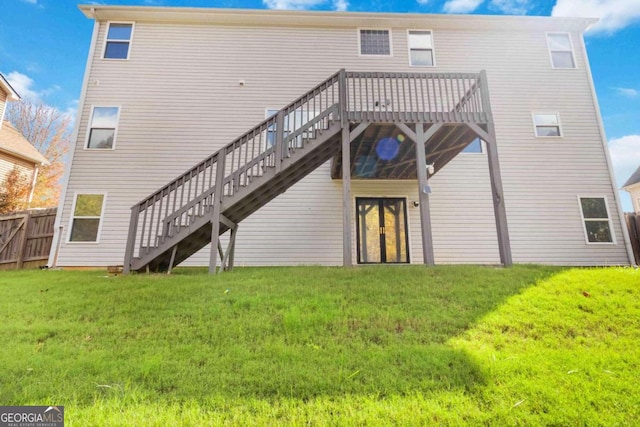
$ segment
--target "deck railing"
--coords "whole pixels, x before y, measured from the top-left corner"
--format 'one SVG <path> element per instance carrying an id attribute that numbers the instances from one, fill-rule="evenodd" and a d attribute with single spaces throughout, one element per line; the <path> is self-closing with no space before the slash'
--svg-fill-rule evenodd
<path id="1" fill-rule="evenodd" d="M 482 122 L 486 120 L 481 91 L 481 73 L 409 73 L 347 72 L 346 76 L 348 117 L 350 121 L 395 122 L 414 122 L 445 123 Z"/>
<path id="2" fill-rule="evenodd" d="M 166 185 L 132 207 L 128 240 L 125 255 L 125 271 L 134 257 L 142 257 L 210 211 L 216 202 L 221 203 L 223 198 L 232 196 L 261 176 L 272 166 L 278 174 L 284 160 L 304 148 L 306 142 L 338 120 L 356 122 L 467 122 L 484 123 L 486 119 L 482 74 L 348 72 L 341 70 L 311 90 Z M 220 184 L 224 190 L 216 192 L 216 183 Z M 216 193 L 220 199 L 216 201 Z"/>

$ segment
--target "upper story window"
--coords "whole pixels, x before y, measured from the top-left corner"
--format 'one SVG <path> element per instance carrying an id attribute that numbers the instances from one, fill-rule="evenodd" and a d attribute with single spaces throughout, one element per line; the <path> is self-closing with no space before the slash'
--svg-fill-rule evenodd
<path id="1" fill-rule="evenodd" d="M 432 33 L 430 30 L 408 30 L 408 42 L 410 62 L 410 66 L 428 66 L 430 67 L 435 65 L 435 61 L 433 44 Z"/>
<path id="2" fill-rule="evenodd" d="M 385 29 L 360 29 L 359 39 L 360 55 L 385 56 L 391 56 L 391 50 L 390 31 Z"/>
<path id="3" fill-rule="evenodd" d="M 614 243 L 611 222 L 605 197 L 579 197 L 582 218 L 583 220 L 586 239 L 588 243 Z"/>
<path id="4" fill-rule="evenodd" d="M 113 149 L 114 147 L 116 133 L 118 121 L 119 111 L 119 107 L 94 107 L 91 118 L 87 140 L 86 148 L 91 149 Z"/>
<path id="5" fill-rule="evenodd" d="M 76 194 L 72 213 L 70 232 L 68 238 L 69 242 L 98 242 L 99 237 L 100 225 L 104 209 L 105 194 Z"/>
<path id="6" fill-rule="evenodd" d="M 558 113 L 533 113 L 533 119 L 535 130 L 535 135 L 538 137 L 558 137 L 562 136 L 560 120 Z"/>
<path id="7" fill-rule="evenodd" d="M 104 54 L 104 59 L 128 59 L 129 53 L 133 30 L 133 23 L 109 23 L 106 39 Z"/>
<path id="8" fill-rule="evenodd" d="M 547 41 L 553 69 L 571 69 L 576 68 L 571 39 L 569 33 L 547 33 Z"/>

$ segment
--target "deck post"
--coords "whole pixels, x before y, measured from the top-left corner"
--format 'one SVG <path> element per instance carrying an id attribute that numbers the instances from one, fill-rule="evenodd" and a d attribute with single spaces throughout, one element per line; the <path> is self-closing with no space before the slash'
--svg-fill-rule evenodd
<path id="1" fill-rule="evenodd" d="M 139 203 L 131 208 L 130 225 L 129 223 L 128 236 L 125 251 L 125 256 L 123 268 L 123 274 L 129 274 L 130 272 L 133 256 L 137 231 L 138 221 L 140 213 L 140 208 Z"/>
<path id="2" fill-rule="evenodd" d="M 506 211 L 504 201 L 503 190 L 497 148 L 497 142 L 489 97 L 488 83 L 486 71 L 482 69 L 480 78 L 482 95 L 482 106 L 487 118 L 487 137 L 485 140 L 487 148 L 489 169 L 496 227 L 501 263 L 506 267 L 512 266 L 512 256 L 507 221 Z"/>
<path id="3" fill-rule="evenodd" d="M 343 194 L 343 266 L 348 267 L 353 266 L 352 251 L 352 239 L 351 220 L 352 216 L 351 197 L 351 183 L 350 128 L 347 113 L 347 86 L 346 73 L 345 69 L 341 69 L 339 73 L 339 90 L 340 116 L 342 128 L 342 143 L 341 147 L 342 153 L 342 172 Z"/>
<path id="4" fill-rule="evenodd" d="M 282 166 L 282 162 L 284 158 L 284 113 L 281 109 L 277 114 L 276 119 L 276 130 L 275 153 L 275 172 L 276 174 L 280 173 Z"/>
<path id="5" fill-rule="evenodd" d="M 223 193 L 223 186 L 225 171 L 226 150 L 222 149 L 218 154 L 217 158 L 215 187 L 214 191 L 213 210 L 211 219 L 212 227 L 210 254 L 209 273 L 214 275 L 216 272 L 217 260 L 217 250 L 219 242 L 220 221 L 221 209 L 221 201 Z"/>
<path id="6" fill-rule="evenodd" d="M 424 123 L 416 123 L 416 138 L 415 142 L 416 154 L 416 165 L 419 187 L 419 206 L 420 210 L 423 256 L 424 264 L 430 266 L 435 265 L 430 212 L 428 178 L 426 161 L 425 146 L 425 141 Z"/>
<path id="7" fill-rule="evenodd" d="M 343 265 L 350 268 L 353 264 L 352 255 L 352 236 L 351 221 L 352 215 L 351 198 L 351 173 L 350 146 L 349 127 L 348 124 L 342 128 L 342 172 L 343 194 Z"/>

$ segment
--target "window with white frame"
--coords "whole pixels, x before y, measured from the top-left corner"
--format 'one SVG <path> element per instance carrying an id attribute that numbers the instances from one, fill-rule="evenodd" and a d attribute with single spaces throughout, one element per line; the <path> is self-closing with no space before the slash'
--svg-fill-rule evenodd
<path id="1" fill-rule="evenodd" d="M 69 242 L 97 242 L 98 240 L 101 220 L 104 206 L 105 194 L 76 194 L 73 207 L 71 224 L 69 236 Z"/>
<path id="2" fill-rule="evenodd" d="M 87 140 L 87 149 L 113 149 L 114 147 L 116 133 L 118 121 L 119 111 L 119 107 L 94 107 L 92 113 Z"/>
<path id="3" fill-rule="evenodd" d="M 612 226 L 608 210 L 606 199 L 603 197 L 579 197 L 580 206 L 585 232 L 587 243 L 613 243 Z"/>
<path id="4" fill-rule="evenodd" d="M 435 61 L 433 44 L 432 33 L 430 30 L 408 30 L 408 41 L 410 64 L 412 66 L 421 66 L 430 67 L 435 65 Z"/>
<path id="5" fill-rule="evenodd" d="M 298 109 L 283 117 L 284 131 L 284 137 L 286 137 L 317 116 L 317 112 Z M 316 124 L 305 130 L 288 144 L 290 148 L 302 148 L 304 143 L 304 139 L 308 139 L 313 137 L 313 131 L 318 128 Z M 267 143 L 266 148 L 270 148 L 274 146 L 276 141 L 276 125 L 270 125 L 267 130 Z M 277 114 L 279 110 L 271 109 L 266 109 L 266 119 Z"/>
<path id="6" fill-rule="evenodd" d="M 547 40 L 549 52 L 551 59 L 553 69 L 571 69 L 576 68 L 574 55 L 570 35 L 567 33 L 547 33 Z"/>
<path id="7" fill-rule="evenodd" d="M 385 29 L 360 29 L 359 37 L 360 51 L 360 55 L 385 56 L 390 56 L 391 52 L 390 31 Z"/>
<path id="8" fill-rule="evenodd" d="M 108 59 L 128 59 L 133 30 L 133 23 L 109 23 L 106 39 L 103 58 Z"/>
<path id="9" fill-rule="evenodd" d="M 533 113 L 533 119 L 535 131 L 535 135 L 538 137 L 558 137 L 562 136 L 562 132 L 561 127 L 559 113 Z"/>

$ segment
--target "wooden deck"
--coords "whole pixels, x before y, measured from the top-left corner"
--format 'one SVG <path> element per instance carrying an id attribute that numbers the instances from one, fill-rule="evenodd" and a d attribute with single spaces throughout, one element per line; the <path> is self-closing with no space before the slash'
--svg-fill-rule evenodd
<path id="1" fill-rule="evenodd" d="M 351 179 L 418 179 L 425 264 L 434 264 L 428 194 L 428 178 L 439 171 L 478 136 L 486 142 L 501 258 L 504 265 L 512 264 L 487 81 L 485 73 L 394 73 L 348 72 L 341 70 L 299 98 L 140 202 L 133 206 L 123 271 L 168 271 L 207 244 L 212 243 L 210 273 L 232 268 L 236 232 L 240 222 L 332 157 L 332 178 L 343 180 L 343 259 L 345 267 L 352 265 L 352 218 Z M 229 230 L 231 234 L 229 246 L 225 251 L 220 244 L 219 235 Z M 426 164 L 433 165 L 430 174 Z"/>

